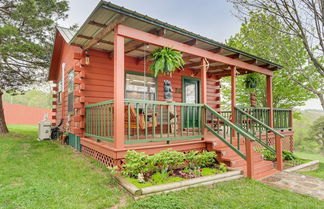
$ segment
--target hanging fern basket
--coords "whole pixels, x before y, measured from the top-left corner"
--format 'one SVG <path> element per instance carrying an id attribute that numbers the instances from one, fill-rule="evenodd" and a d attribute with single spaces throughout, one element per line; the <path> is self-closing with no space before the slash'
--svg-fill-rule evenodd
<path id="1" fill-rule="evenodd" d="M 158 74 L 163 74 L 172 76 L 172 74 L 176 69 L 180 69 L 182 70 L 185 63 L 182 57 L 182 53 L 173 49 L 167 47 L 163 47 L 163 48 L 156 49 L 156 50 L 152 52 L 152 56 L 150 57 L 153 61 L 150 66 L 150 71 L 156 78 Z"/>

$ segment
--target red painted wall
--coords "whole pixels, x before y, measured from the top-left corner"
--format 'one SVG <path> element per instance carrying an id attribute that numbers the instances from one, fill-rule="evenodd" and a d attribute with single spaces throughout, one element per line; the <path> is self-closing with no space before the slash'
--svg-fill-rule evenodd
<path id="1" fill-rule="evenodd" d="M 44 119 L 44 115 L 48 113 L 48 117 L 50 120 L 52 116 L 52 112 L 51 109 L 37 108 L 35 107 L 25 106 L 18 104 L 12 104 L 4 102 L 3 105 L 4 105 L 4 109 L 5 119 L 7 124 L 31 125 L 37 125 L 40 121 Z"/>

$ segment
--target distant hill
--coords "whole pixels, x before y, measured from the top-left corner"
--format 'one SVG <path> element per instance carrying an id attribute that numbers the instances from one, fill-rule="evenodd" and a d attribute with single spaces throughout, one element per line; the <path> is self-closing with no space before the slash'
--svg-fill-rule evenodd
<path id="1" fill-rule="evenodd" d="M 317 119 L 322 116 L 324 116 L 324 111 L 320 110 L 316 110 L 308 109 L 310 110 L 305 110 L 301 111 L 301 114 L 311 122 L 315 121 Z"/>

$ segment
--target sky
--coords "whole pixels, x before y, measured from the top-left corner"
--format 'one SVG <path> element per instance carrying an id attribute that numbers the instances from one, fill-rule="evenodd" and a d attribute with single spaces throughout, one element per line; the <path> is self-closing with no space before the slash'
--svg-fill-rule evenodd
<path id="1" fill-rule="evenodd" d="M 235 12 L 231 5 L 225 0 L 111 0 L 110 2 L 149 16 L 179 27 L 207 37 L 216 40 L 214 41 L 224 42 L 240 30 L 241 21 L 233 15 Z M 81 26 L 100 0 L 69 0 L 70 6 L 69 17 L 65 20 L 58 23 L 64 27 L 69 27 L 75 24 Z M 318 99 L 312 99 L 306 102 L 305 106 L 297 108 L 304 109 L 322 109 Z"/>

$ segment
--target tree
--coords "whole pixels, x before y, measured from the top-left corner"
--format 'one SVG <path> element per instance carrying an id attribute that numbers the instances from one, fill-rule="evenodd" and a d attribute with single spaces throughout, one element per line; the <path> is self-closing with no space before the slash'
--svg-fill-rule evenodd
<path id="1" fill-rule="evenodd" d="M 309 136 L 308 140 L 316 142 L 320 148 L 321 151 L 324 155 L 324 116 L 323 116 L 314 121 L 314 122 L 310 129 Z"/>
<path id="2" fill-rule="evenodd" d="M 301 46 L 307 55 L 306 63 L 304 62 L 298 62 L 294 69 L 287 74 L 288 78 L 295 83 L 318 97 L 324 110 L 324 95 L 323 84 L 320 88 L 312 82 L 323 82 L 324 78 L 324 4 L 322 0 L 227 0 L 232 3 L 238 12 L 244 16 L 249 17 L 253 16 L 254 11 L 262 11 L 268 16 L 275 16 L 280 24 L 272 25 L 268 22 L 260 19 L 260 24 L 266 25 L 277 32 L 284 33 L 289 37 L 289 36 L 300 40 Z M 300 81 L 301 77 L 310 81 L 311 82 L 304 82 Z M 313 73 L 304 73 L 310 71 Z M 290 52 L 287 47 L 287 52 Z"/>
<path id="3" fill-rule="evenodd" d="M 262 12 L 257 13 L 251 13 L 249 18 L 241 26 L 240 32 L 231 37 L 227 42 L 228 45 L 250 53 L 260 57 L 264 57 L 276 63 L 283 65 L 283 69 L 278 70 L 274 72 L 273 81 L 273 103 L 274 107 L 289 108 L 304 105 L 305 101 L 316 96 L 294 82 L 290 78 L 291 74 L 294 74 L 294 69 L 299 67 L 297 66 L 302 62 L 305 70 L 304 75 L 297 75 L 295 76 L 298 81 L 310 85 L 314 86 L 314 88 L 323 88 L 321 81 L 314 72 L 314 68 L 308 67 L 307 64 L 308 57 L 301 40 L 298 38 L 274 29 L 273 26 L 279 28 L 281 24 L 274 16 L 268 15 Z M 244 81 L 248 75 L 241 75 L 237 77 L 237 101 L 239 105 L 249 105 L 249 99 L 246 93 Z M 255 90 L 258 105 L 266 106 L 266 79 L 265 75 L 257 74 L 259 82 L 258 86 Z M 230 96 L 230 89 L 223 85 L 221 89 L 226 88 L 223 92 L 226 98 Z M 312 79 L 308 81 L 307 77 L 312 77 Z M 270 24 L 263 24 L 263 22 L 267 22 Z"/>
<path id="4" fill-rule="evenodd" d="M 4 92 L 11 94 L 23 93 L 27 86 L 37 82 L 41 82 L 45 80 L 50 60 L 52 48 L 52 39 L 57 20 L 67 18 L 68 4 L 66 0 L 1 0 L 0 5 L 0 134 L 8 133 L 4 118 L 2 102 L 2 96 Z"/>

